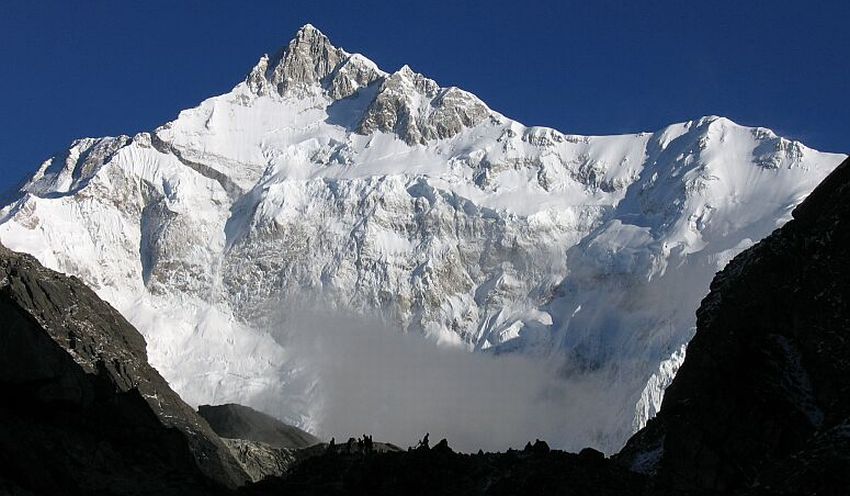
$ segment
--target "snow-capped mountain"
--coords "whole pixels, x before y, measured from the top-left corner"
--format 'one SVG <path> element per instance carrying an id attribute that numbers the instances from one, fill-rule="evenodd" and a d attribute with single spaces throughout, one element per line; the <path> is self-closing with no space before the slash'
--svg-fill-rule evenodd
<path id="1" fill-rule="evenodd" d="M 309 24 L 275 57 L 263 56 L 241 84 L 225 95 L 209 98 L 151 133 L 75 141 L 68 151 L 44 162 L 13 203 L 0 210 L 0 240 L 11 249 L 31 253 L 48 267 L 81 277 L 146 335 L 151 361 L 190 404 L 237 402 L 279 412 L 306 429 L 321 429 L 321 403 L 311 393 L 316 385 L 297 374 L 297 356 L 262 330 L 270 302 L 312 296 L 330 308 L 378 312 L 402 329 L 472 351 L 529 353 L 540 358 L 567 357 L 563 375 L 595 374 L 623 392 L 599 420 L 596 445 L 612 450 L 658 409 L 663 391 L 681 362 L 695 323 L 694 313 L 713 276 L 727 261 L 786 221 L 792 210 L 845 156 L 815 151 L 763 128 L 748 128 L 716 116 L 673 125 L 654 133 L 595 137 L 568 135 L 549 128 L 528 127 L 497 113 L 470 92 L 443 87 L 407 66 L 387 74 L 364 56 L 339 49 Z"/>

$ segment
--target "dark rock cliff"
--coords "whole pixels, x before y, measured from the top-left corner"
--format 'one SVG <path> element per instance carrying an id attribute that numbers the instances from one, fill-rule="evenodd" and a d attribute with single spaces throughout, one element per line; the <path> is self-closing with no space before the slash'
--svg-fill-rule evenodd
<path id="1" fill-rule="evenodd" d="M 144 338 L 117 312 L 77 279 L 45 269 L 33 257 L 12 252 L 0 245 L 0 384 L 4 395 L 0 410 L 0 493 L 75 494 L 214 494 L 222 487 L 237 487 L 247 479 L 225 446 L 202 419 L 171 390 L 165 380 L 147 363 Z"/>
<path id="2" fill-rule="evenodd" d="M 850 160 L 844 162 L 793 212 L 793 220 L 738 256 L 715 278 L 698 311 L 697 333 L 688 347 L 686 360 L 666 393 L 659 415 L 627 443 L 617 460 L 655 477 L 657 485 L 681 490 L 694 489 L 724 492 L 751 492 L 761 494 L 850 494 L 850 325 Z"/>

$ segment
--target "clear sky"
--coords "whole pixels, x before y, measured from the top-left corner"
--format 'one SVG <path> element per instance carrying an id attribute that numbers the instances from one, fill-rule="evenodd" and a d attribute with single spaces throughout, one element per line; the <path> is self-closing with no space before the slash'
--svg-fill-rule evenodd
<path id="1" fill-rule="evenodd" d="M 493 108 L 528 125 L 545 125 L 576 134 L 607 134 L 657 130 L 665 125 L 709 114 L 724 115 L 742 124 L 766 126 L 821 150 L 850 153 L 850 1 L 599 1 L 458 1 L 377 2 L 369 0 L 343 2 L 297 1 L 0 1 L 0 190 L 6 189 L 77 137 L 129 134 L 153 128 L 174 118 L 178 111 L 234 87 L 262 54 L 284 46 L 302 24 L 311 22 L 344 49 L 364 54 L 390 72 L 406 63 L 445 86 L 455 85 L 477 94 Z"/>

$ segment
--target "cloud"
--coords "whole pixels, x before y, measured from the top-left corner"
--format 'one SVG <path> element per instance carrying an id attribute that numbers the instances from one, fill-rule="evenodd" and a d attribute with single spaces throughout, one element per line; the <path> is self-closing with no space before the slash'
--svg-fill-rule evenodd
<path id="1" fill-rule="evenodd" d="M 456 450 L 469 451 L 520 448 L 537 438 L 544 439 L 553 446 L 575 450 L 598 443 L 606 425 L 615 421 L 615 412 L 607 412 L 610 397 L 620 393 L 612 390 L 604 372 L 565 379 L 563 358 L 529 357 L 518 355 L 491 355 L 441 347 L 419 335 L 404 335 L 378 318 L 321 308 L 303 302 L 279 304 L 268 326 L 276 340 L 284 346 L 292 360 L 286 381 L 297 376 L 309 398 L 309 426 L 322 437 L 340 440 L 366 433 L 381 441 L 391 442 L 403 447 L 414 445 L 427 431 L 433 441 L 445 437 Z"/>

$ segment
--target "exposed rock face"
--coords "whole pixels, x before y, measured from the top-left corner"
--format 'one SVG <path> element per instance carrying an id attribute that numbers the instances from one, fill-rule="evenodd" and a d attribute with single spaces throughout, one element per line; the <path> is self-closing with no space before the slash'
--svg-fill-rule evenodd
<path id="1" fill-rule="evenodd" d="M 630 440 L 618 458 L 636 469 L 657 475 L 659 483 L 678 488 L 697 488 L 725 492 L 750 490 L 758 494 L 840 494 L 836 489 L 850 487 L 850 444 L 847 431 L 850 420 L 850 255 L 850 161 L 846 160 L 793 212 L 794 219 L 760 243 L 739 255 L 716 277 L 699 310 L 696 337 L 689 343 L 686 359 L 666 393 L 659 415 Z"/>
<path id="2" fill-rule="evenodd" d="M 204 405 L 199 406 L 198 412 L 209 424 L 218 435 L 225 438 L 249 440 L 264 443 L 277 448 L 299 449 L 318 444 L 321 440 L 307 432 L 292 426 L 285 424 L 277 419 L 248 407 L 236 404 L 216 405 L 218 406 Z"/>
<path id="3" fill-rule="evenodd" d="M 369 86 L 374 82 L 381 80 L 385 74 L 373 62 L 358 54 L 354 54 L 349 56 L 332 71 L 324 80 L 324 85 L 329 96 L 335 100 L 341 100 L 354 95 L 360 90 Z"/>
<path id="4" fill-rule="evenodd" d="M 310 85 L 321 81 L 327 76 L 344 60 L 348 57 L 347 53 L 341 49 L 333 46 L 323 34 L 310 25 L 305 25 L 296 34 L 295 38 L 271 60 L 264 58 L 248 77 L 248 81 L 258 93 L 263 94 L 272 89 L 282 96 L 288 92 L 303 90 Z"/>
<path id="5" fill-rule="evenodd" d="M 343 100 L 374 84 L 377 89 L 356 129 L 358 133 L 368 135 L 378 131 L 396 134 L 408 144 L 426 144 L 432 140 L 449 138 L 468 128 L 474 127 L 491 119 L 500 120 L 481 100 L 469 93 L 454 87 L 442 88 L 434 81 L 414 71 L 407 65 L 390 75 L 380 70 L 373 62 L 358 54 L 351 54 L 333 45 L 327 37 L 309 23 L 300 29 L 293 40 L 273 57 L 264 56 L 246 78 L 246 85 L 259 96 L 275 93 L 283 97 L 306 97 L 320 89 L 333 100 Z"/>
<path id="6" fill-rule="evenodd" d="M 406 65 L 384 80 L 375 98 L 365 114 L 357 129 L 359 133 L 368 135 L 378 131 L 396 134 L 410 145 L 425 144 L 431 140 L 449 138 L 456 135 L 464 129 L 474 127 L 492 118 L 496 123 L 500 119 L 494 114 L 474 95 L 454 87 L 442 89 L 436 82 L 412 71 L 410 67 Z"/>
<path id="7" fill-rule="evenodd" d="M 280 53 L 271 73 L 270 81 L 282 96 L 288 90 L 303 85 L 318 82 L 331 73 L 347 56 L 344 51 L 332 45 L 327 37 L 310 25 L 306 25 L 299 30 L 286 49 Z"/>
<path id="8" fill-rule="evenodd" d="M 222 439 L 243 469 L 255 483 L 271 476 L 284 476 L 298 459 L 294 450 L 272 446 L 266 443 L 241 439 Z"/>
<path id="9" fill-rule="evenodd" d="M 309 23 L 300 29 L 293 40 L 271 60 L 263 58 L 248 77 L 247 82 L 259 94 L 267 94 L 271 88 L 281 96 L 290 95 L 302 95 L 310 91 L 311 86 L 319 82 L 334 99 L 341 99 L 353 95 L 359 88 L 367 86 L 384 74 L 373 64 L 363 57 L 349 54 L 343 49 L 333 46 L 327 37 Z"/>
<path id="10" fill-rule="evenodd" d="M 74 277 L 70 278 L 42 267 L 32 256 L 14 253 L 0 245 L 0 381 L 4 396 L 0 412 L 0 479 L 7 479 L 0 487 L 24 489 L 39 494 L 214 494 L 222 487 L 236 487 L 248 479 L 210 427 L 170 389 L 162 377 L 147 363 L 144 339 L 120 314 Z"/>

